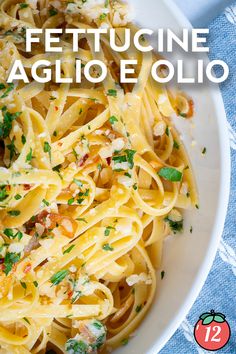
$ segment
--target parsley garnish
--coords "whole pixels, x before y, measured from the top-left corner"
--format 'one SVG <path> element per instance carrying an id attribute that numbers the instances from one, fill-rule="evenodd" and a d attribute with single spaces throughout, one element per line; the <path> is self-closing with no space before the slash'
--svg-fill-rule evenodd
<path id="1" fill-rule="evenodd" d="M 16 148 L 14 143 L 15 137 L 14 137 L 10 144 L 6 145 L 6 146 L 10 153 L 10 162 L 13 158 L 15 154 L 16 156 Z"/>
<path id="2" fill-rule="evenodd" d="M 27 287 L 27 286 L 25 282 L 21 281 L 20 282 L 20 283 L 24 290 L 25 289 L 26 291 Z"/>
<path id="3" fill-rule="evenodd" d="M 128 338 L 125 338 L 121 340 L 121 344 L 124 346 L 126 346 L 128 344 L 129 340 Z"/>
<path id="4" fill-rule="evenodd" d="M 21 9 L 27 8 L 29 5 L 25 3 L 21 3 L 19 4 Z"/>
<path id="5" fill-rule="evenodd" d="M 42 201 L 45 206 L 49 206 L 50 204 L 47 200 L 43 199 Z"/>
<path id="6" fill-rule="evenodd" d="M 76 245 L 71 245 L 71 246 L 64 251 L 63 250 L 63 255 L 71 252 L 71 251 L 75 246 Z"/>
<path id="7" fill-rule="evenodd" d="M 166 167 L 164 167 L 160 169 L 158 173 L 159 176 L 163 177 L 163 178 L 172 182 L 177 182 L 181 181 L 182 177 L 182 173 L 176 169 L 174 168 Z"/>
<path id="8" fill-rule="evenodd" d="M 113 89 L 109 89 L 107 93 L 107 96 L 116 97 L 117 97 L 117 91 Z"/>
<path id="9" fill-rule="evenodd" d="M 19 261 L 20 259 L 20 254 L 15 253 L 7 252 L 4 259 L 4 270 L 3 270 L 6 275 L 10 274 L 9 273 L 12 269 L 13 265 Z"/>
<path id="10" fill-rule="evenodd" d="M 110 117 L 109 120 L 110 123 L 113 124 L 116 122 L 118 122 L 118 120 L 114 115 Z"/>
<path id="11" fill-rule="evenodd" d="M 1 83 L 0 84 L 0 90 L 4 89 L 5 87 L 5 85 Z"/>
<path id="12" fill-rule="evenodd" d="M 142 305 L 138 305 L 135 310 L 137 314 L 138 313 L 141 311 L 142 307 Z"/>
<path id="13" fill-rule="evenodd" d="M 127 149 L 128 150 L 125 150 L 126 155 L 127 153 L 127 159 L 129 167 L 130 168 L 132 169 L 134 165 L 133 159 L 134 161 L 134 156 L 136 152 L 135 150 L 131 150 Z"/>
<path id="14" fill-rule="evenodd" d="M 69 273 L 69 271 L 67 270 L 62 270 L 58 272 L 51 277 L 50 280 L 53 285 L 58 285 Z"/>
<path id="15" fill-rule="evenodd" d="M 161 279 L 163 279 L 165 275 L 165 271 L 161 271 Z"/>
<path id="16" fill-rule="evenodd" d="M 107 243 L 108 244 L 105 244 L 102 246 L 103 250 L 108 251 L 112 251 L 115 249 Z"/>
<path id="17" fill-rule="evenodd" d="M 34 286 L 37 288 L 38 286 L 38 282 L 37 281 L 33 281 Z"/>
<path id="18" fill-rule="evenodd" d="M 23 197 L 19 194 L 17 194 L 14 196 L 15 200 L 19 200 Z"/>
<path id="19" fill-rule="evenodd" d="M 76 218 L 77 221 L 79 221 L 83 222 L 88 223 L 85 218 Z"/>
<path id="20" fill-rule="evenodd" d="M 26 138 L 23 134 L 21 137 L 21 141 L 23 145 L 26 143 Z"/>
<path id="21" fill-rule="evenodd" d="M 173 143 L 174 148 L 179 149 L 180 145 L 174 140 L 174 145 Z"/>
<path id="22" fill-rule="evenodd" d="M 8 196 L 6 189 L 6 186 L 0 186 L 0 200 L 1 202 L 5 200 Z"/>
<path id="23" fill-rule="evenodd" d="M 25 317 L 23 317 L 23 320 L 26 322 L 30 325 L 30 324 L 29 320 Z"/>
<path id="24" fill-rule="evenodd" d="M 49 154 L 50 162 L 51 160 L 51 147 L 49 143 L 48 142 L 44 142 L 44 152 Z"/>
<path id="25" fill-rule="evenodd" d="M 23 235 L 21 231 L 17 231 L 14 235 L 13 229 L 7 228 L 6 228 L 3 233 L 10 239 L 15 239 L 17 237 L 19 241 L 22 239 Z"/>
<path id="26" fill-rule="evenodd" d="M 9 134 L 12 128 L 12 122 L 17 118 L 20 116 L 21 112 L 12 113 L 8 112 L 6 106 L 5 106 L 1 108 L 3 116 L 3 122 L 0 122 L 0 138 L 2 138 L 4 139 L 9 136 Z"/>
<path id="27" fill-rule="evenodd" d="M 104 235 L 107 236 L 111 235 L 110 234 L 110 231 L 113 230 L 115 230 L 115 228 L 111 226 L 110 226 L 106 227 L 106 228 L 104 232 Z"/>
<path id="28" fill-rule="evenodd" d="M 16 216 L 20 215 L 21 212 L 18 210 L 13 210 L 6 212 L 11 216 Z"/>
<path id="29" fill-rule="evenodd" d="M 56 9 L 50 9 L 49 12 L 50 17 L 57 15 L 57 13 L 58 13 Z"/>
<path id="30" fill-rule="evenodd" d="M 204 147 L 202 151 L 202 154 L 205 155 L 207 151 L 206 147 Z"/>
<path id="31" fill-rule="evenodd" d="M 68 205 L 72 205 L 74 202 L 74 198 L 71 198 L 67 201 Z"/>
<path id="32" fill-rule="evenodd" d="M 8 87 L 0 98 L 2 99 L 7 97 L 10 92 L 14 89 L 14 84 L 12 83 L 10 83 Z"/>
<path id="33" fill-rule="evenodd" d="M 177 221 L 173 221 L 167 216 L 164 220 L 166 223 L 167 221 L 171 229 L 174 233 L 181 232 L 183 229 L 183 220 Z"/>
<path id="34" fill-rule="evenodd" d="M 31 161 L 33 157 L 32 152 L 32 148 L 30 148 L 30 150 L 28 154 L 27 153 L 25 162 L 31 162 Z"/>
<path id="35" fill-rule="evenodd" d="M 104 13 L 100 15 L 99 19 L 102 21 L 108 16 L 106 15 L 108 14 Z"/>

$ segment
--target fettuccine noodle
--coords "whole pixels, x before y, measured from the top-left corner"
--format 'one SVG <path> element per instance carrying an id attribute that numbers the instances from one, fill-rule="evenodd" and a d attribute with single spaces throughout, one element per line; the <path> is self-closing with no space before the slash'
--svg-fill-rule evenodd
<path id="1" fill-rule="evenodd" d="M 163 244 L 166 235 L 182 231 L 183 221 L 182 211 L 197 205 L 197 194 L 191 167 L 182 142 L 173 126 L 171 118 L 175 113 L 189 119 L 193 112 L 193 103 L 183 92 L 174 92 L 152 81 L 149 74 L 152 63 L 156 59 L 152 53 L 142 54 L 131 47 L 126 53 L 116 53 L 111 50 L 107 36 L 102 37 L 102 51 L 96 54 L 93 49 L 93 39 L 87 35 L 81 35 L 78 53 L 71 55 L 71 38 L 62 35 L 62 68 L 64 77 L 74 75 L 74 57 L 81 59 L 84 64 L 93 58 L 106 62 L 109 74 L 103 84 L 92 84 L 83 79 L 81 84 L 40 84 L 36 82 L 7 84 L 9 69 L 16 59 L 21 59 L 27 72 L 36 60 L 48 58 L 53 66 L 58 54 L 45 54 L 41 44 L 34 45 L 31 53 L 25 53 L 25 28 L 88 28 L 93 27 L 116 28 L 117 43 L 122 44 L 124 27 L 130 27 L 133 35 L 136 29 L 130 24 L 127 5 L 116 1 L 98 0 L 77 0 L 73 2 L 44 0 L 2 0 L 0 12 L 0 156 L 0 310 L 0 341 L 1 353 L 59 353 L 95 353 L 100 350 L 106 352 L 128 342 L 129 337 L 142 321 L 153 301 L 156 285 L 156 268 L 160 269 Z M 119 62 L 121 58 L 138 58 L 138 84 L 119 84 Z M 98 74 L 94 67 L 94 77 Z"/>

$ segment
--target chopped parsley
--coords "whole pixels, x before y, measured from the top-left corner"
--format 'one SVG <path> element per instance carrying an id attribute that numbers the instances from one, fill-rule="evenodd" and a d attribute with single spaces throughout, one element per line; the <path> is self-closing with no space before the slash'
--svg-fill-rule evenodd
<path id="1" fill-rule="evenodd" d="M 136 152 L 136 150 L 132 150 L 129 149 L 125 150 L 126 155 L 127 153 L 127 159 L 129 167 L 130 168 L 132 169 L 134 165 L 134 161 L 132 160 L 134 160 L 134 156 Z"/>
<path id="2" fill-rule="evenodd" d="M 185 113 L 180 112 L 179 115 L 180 116 L 184 118 L 187 118 L 187 114 Z"/>
<path id="3" fill-rule="evenodd" d="M 127 177 L 131 178 L 132 177 L 130 173 L 126 172 L 124 175 Z"/>
<path id="4" fill-rule="evenodd" d="M 85 342 L 81 340 L 70 339 L 66 342 L 65 347 L 65 349 L 67 353 L 81 354 L 85 354 L 88 353 L 89 347 L 89 345 Z"/>
<path id="5" fill-rule="evenodd" d="M 4 270 L 3 270 L 6 275 L 8 275 L 12 269 L 13 265 L 19 261 L 20 259 L 20 254 L 13 252 L 7 252 L 4 259 Z"/>
<path id="6" fill-rule="evenodd" d="M 127 338 L 125 338 L 121 340 L 121 344 L 124 346 L 125 346 L 129 343 L 129 339 Z"/>
<path id="7" fill-rule="evenodd" d="M 199 205 L 197 204 L 195 205 L 196 209 L 199 209 Z"/>
<path id="8" fill-rule="evenodd" d="M 50 9 L 49 12 L 50 17 L 57 15 L 57 13 L 58 13 L 56 9 Z"/>
<path id="9" fill-rule="evenodd" d="M 183 229 L 183 220 L 177 221 L 175 221 L 171 220 L 168 216 L 166 217 L 165 217 L 164 221 L 168 223 L 171 229 L 174 233 L 181 232 Z"/>
<path id="10" fill-rule="evenodd" d="M 136 182 L 133 186 L 133 189 L 136 190 L 138 189 L 137 183 Z"/>
<path id="11" fill-rule="evenodd" d="M 106 228 L 104 232 L 104 235 L 107 236 L 109 236 L 111 231 L 111 230 L 115 230 L 115 228 L 111 226 L 110 226 L 106 227 Z"/>
<path id="12" fill-rule="evenodd" d="M 58 285 L 69 273 L 69 271 L 67 270 L 62 270 L 58 272 L 53 275 L 50 279 L 51 283 L 54 285 Z"/>
<path id="13" fill-rule="evenodd" d="M 29 320 L 25 317 L 23 317 L 23 320 L 26 322 L 30 325 L 30 324 Z"/>
<path id="14" fill-rule="evenodd" d="M 102 21 L 108 16 L 106 15 L 108 14 L 104 13 L 100 15 L 99 19 Z"/>
<path id="15" fill-rule="evenodd" d="M 24 290 L 25 289 L 26 291 L 27 287 L 27 286 L 25 282 L 21 281 L 20 282 L 20 283 Z"/>
<path id="16" fill-rule="evenodd" d="M 30 150 L 28 154 L 27 153 L 25 162 L 31 162 L 31 161 L 33 157 L 32 152 L 33 152 L 31 147 Z"/>
<path id="17" fill-rule="evenodd" d="M 6 86 L 2 83 L 0 83 L 0 90 L 4 89 Z"/>
<path id="18" fill-rule="evenodd" d="M 6 186 L 2 185 L 4 186 L 0 186 L 0 202 L 4 201 L 8 196 L 6 189 Z"/>
<path id="19" fill-rule="evenodd" d="M 161 271 L 161 281 L 163 279 L 165 275 L 165 271 Z"/>
<path id="20" fill-rule="evenodd" d="M 135 310 L 137 314 L 138 313 L 142 310 L 142 305 L 138 305 Z"/>
<path id="21" fill-rule="evenodd" d="M 50 204 L 47 200 L 43 199 L 42 201 L 45 206 L 49 206 Z"/>
<path id="22" fill-rule="evenodd" d="M 44 142 L 44 152 L 49 154 L 50 162 L 51 160 L 51 147 L 49 143 L 48 142 Z"/>
<path id="23" fill-rule="evenodd" d="M 0 138 L 2 138 L 4 139 L 9 136 L 10 132 L 12 128 L 12 122 L 21 115 L 21 112 L 17 112 L 13 113 L 8 112 L 6 106 L 5 106 L 1 108 L 3 116 L 3 122 L 0 122 Z"/>
<path id="24" fill-rule="evenodd" d="M 15 138 L 16 137 L 14 137 L 10 144 L 6 145 L 6 146 L 10 153 L 10 160 L 11 162 L 14 156 L 14 155 L 18 154 L 16 152 L 15 142 L 14 144 Z"/>
<path id="25" fill-rule="evenodd" d="M 72 245 L 69 247 L 64 251 L 63 250 L 63 255 L 71 252 L 71 251 L 75 246 L 76 245 Z"/>
<path id="26" fill-rule="evenodd" d="M 113 124 L 116 122 L 118 122 L 118 120 L 114 115 L 110 117 L 109 120 L 110 123 Z"/>
<path id="27" fill-rule="evenodd" d="M 28 7 L 29 5 L 26 3 L 20 3 L 19 6 L 20 4 L 20 9 L 24 9 Z"/>
<path id="28" fill-rule="evenodd" d="M 106 96 L 117 97 L 117 91 L 113 89 L 108 89 L 107 94 L 108 95 Z"/>
<path id="29" fill-rule="evenodd" d="M 21 231 L 17 231 L 14 235 L 14 233 L 13 229 L 9 228 L 6 228 L 3 233 L 5 233 L 3 234 L 9 238 L 9 239 L 13 239 L 18 238 L 19 242 L 22 239 L 23 235 Z"/>
<path id="30" fill-rule="evenodd" d="M 14 197 L 15 200 L 19 200 L 23 197 L 19 194 L 16 194 Z"/>
<path id="31" fill-rule="evenodd" d="M 174 145 L 173 143 L 174 148 L 179 149 L 180 145 L 174 140 Z"/>
<path id="32" fill-rule="evenodd" d="M 190 233 L 194 232 L 193 231 L 193 227 L 191 225 L 190 229 Z"/>
<path id="33" fill-rule="evenodd" d="M 202 151 L 202 154 L 205 155 L 207 151 L 206 147 L 204 147 Z"/>
<path id="34" fill-rule="evenodd" d="M 14 84 L 12 83 L 10 83 L 8 87 L 5 91 L 1 97 L 0 95 L 0 99 L 6 98 L 9 94 L 14 88 Z"/>
<path id="35" fill-rule="evenodd" d="M 97 167 L 100 172 L 102 169 L 102 165 L 100 164 L 98 164 Z"/>
<path id="36" fill-rule="evenodd" d="M 38 282 L 37 281 L 33 281 L 34 286 L 37 288 L 38 286 Z"/>
<path id="37" fill-rule="evenodd" d="M 182 177 L 182 173 L 176 169 L 174 168 L 166 167 L 164 167 L 160 169 L 158 173 L 159 176 L 163 177 L 163 178 L 172 182 L 177 182 L 181 181 Z"/>
<path id="38" fill-rule="evenodd" d="M 74 198 L 71 198 L 67 201 L 68 205 L 72 205 L 74 202 Z"/>
<path id="39" fill-rule="evenodd" d="M 169 128 L 167 125 L 165 132 L 165 133 L 169 138 L 169 132 L 170 134 Z"/>
<path id="40" fill-rule="evenodd" d="M 25 135 L 22 135 L 21 137 L 21 141 L 23 145 L 26 143 L 26 139 Z"/>
<path id="41" fill-rule="evenodd" d="M 76 219 L 76 220 L 81 222 L 88 223 L 85 218 L 79 218 L 81 217 L 77 218 Z"/>
<path id="42" fill-rule="evenodd" d="M 112 251 L 115 249 L 107 243 L 102 246 L 103 250 L 108 251 Z"/>
<path id="43" fill-rule="evenodd" d="M 21 212 L 18 210 L 13 210 L 6 212 L 11 216 L 16 216 L 20 215 Z"/>

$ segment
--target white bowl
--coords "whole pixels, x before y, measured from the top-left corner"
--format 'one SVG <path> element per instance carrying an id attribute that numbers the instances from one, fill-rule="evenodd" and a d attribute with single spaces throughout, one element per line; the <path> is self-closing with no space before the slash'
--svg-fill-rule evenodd
<path id="1" fill-rule="evenodd" d="M 191 124 L 180 117 L 177 121 L 178 129 L 183 136 L 185 145 L 192 163 L 198 186 L 200 202 L 200 209 L 188 212 L 185 216 L 185 232 L 170 239 L 165 242 L 162 269 L 166 271 L 164 279 L 160 281 L 160 271 L 157 275 L 158 280 L 158 289 L 154 303 L 146 318 L 138 329 L 134 338 L 130 340 L 128 346 L 120 348 L 116 353 L 139 354 L 157 354 L 176 330 L 190 309 L 198 295 L 204 283 L 212 265 L 222 233 L 227 210 L 230 182 L 230 152 L 226 119 L 222 99 L 217 86 L 206 87 L 184 88 L 194 99 L 196 110 L 194 121 L 195 128 L 191 128 Z M 130 0 L 135 12 L 135 21 L 141 28 L 170 28 L 176 31 L 186 28 L 190 28 L 190 24 L 174 4 L 168 0 Z M 206 156 L 202 156 L 201 152 L 203 147 L 207 148 Z M 190 147 L 193 139 L 197 142 L 196 147 Z M 193 226 L 193 234 L 190 233 L 190 226 Z M 189 65 L 190 71 L 193 66 Z"/>

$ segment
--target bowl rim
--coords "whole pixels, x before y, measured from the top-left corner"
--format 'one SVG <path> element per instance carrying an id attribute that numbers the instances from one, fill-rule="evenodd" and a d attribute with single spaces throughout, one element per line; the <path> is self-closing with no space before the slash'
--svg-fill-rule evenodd
<path id="1" fill-rule="evenodd" d="M 215 259 L 219 244 L 223 233 L 225 220 L 226 219 L 230 193 L 231 161 L 229 135 L 227 124 L 227 119 L 222 96 L 218 85 L 214 90 L 210 88 L 210 94 L 212 98 L 213 104 L 217 109 L 215 113 L 219 137 L 220 147 L 219 146 L 220 156 L 220 186 L 218 202 L 214 226 L 212 230 L 210 242 L 204 260 L 199 269 L 198 274 L 190 291 L 184 302 L 175 316 L 172 322 L 151 347 L 146 354 L 157 354 L 174 334 L 181 324 L 192 307 L 200 292 L 206 280 Z M 181 23 L 183 28 L 193 29 L 193 27 L 187 18 L 173 0 L 161 0 L 171 13 L 173 13 L 177 20 Z"/>

